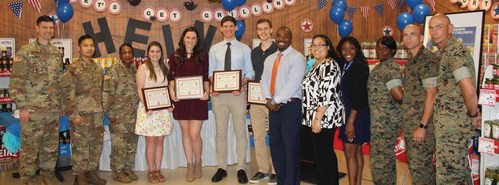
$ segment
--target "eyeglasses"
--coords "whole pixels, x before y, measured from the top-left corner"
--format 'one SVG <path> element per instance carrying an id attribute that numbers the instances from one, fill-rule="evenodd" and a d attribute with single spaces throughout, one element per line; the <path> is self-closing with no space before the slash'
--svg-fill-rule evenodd
<path id="1" fill-rule="evenodd" d="M 328 45 L 326 44 L 311 44 L 310 47 L 315 47 L 320 48 Z"/>

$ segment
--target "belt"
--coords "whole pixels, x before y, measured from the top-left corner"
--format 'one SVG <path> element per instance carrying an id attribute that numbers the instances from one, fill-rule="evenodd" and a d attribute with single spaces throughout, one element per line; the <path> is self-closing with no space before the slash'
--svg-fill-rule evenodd
<path id="1" fill-rule="evenodd" d="M 301 99 L 297 98 L 289 98 L 287 102 L 285 103 L 281 103 L 280 105 L 282 106 L 292 102 L 301 101 Z"/>

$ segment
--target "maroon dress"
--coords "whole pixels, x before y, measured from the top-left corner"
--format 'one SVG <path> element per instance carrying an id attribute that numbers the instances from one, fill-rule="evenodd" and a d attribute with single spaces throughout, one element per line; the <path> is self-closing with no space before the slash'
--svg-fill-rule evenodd
<path id="1" fill-rule="evenodd" d="M 201 59 L 200 64 L 195 64 L 192 58 L 186 59 L 182 65 L 177 66 L 177 62 L 175 59 L 175 51 L 169 58 L 170 80 L 175 80 L 176 77 L 191 76 L 203 76 L 203 81 L 209 81 L 208 76 L 208 67 L 209 63 L 208 59 L 208 55 L 204 52 L 201 53 Z M 174 119 L 179 120 L 208 120 L 208 106 L 207 102 L 199 99 L 189 99 L 187 100 L 179 100 L 178 102 L 174 102 L 175 107 L 173 111 L 173 115 Z"/>

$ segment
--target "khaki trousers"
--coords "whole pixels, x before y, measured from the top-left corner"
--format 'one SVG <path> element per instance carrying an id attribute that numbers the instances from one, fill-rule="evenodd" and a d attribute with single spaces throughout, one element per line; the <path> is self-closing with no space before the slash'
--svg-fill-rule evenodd
<path id="1" fill-rule="evenodd" d="M 259 172 L 265 173 L 269 173 L 276 174 L 272 166 L 271 158 L 269 154 L 269 149 L 266 144 L 266 136 L 267 132 L 266 128 L 268 124 L 268 109 L 263 105 L 255 104 L 251 104 L 250 109 L 251 123 L 253 131 L 255 150 L 256 160 Z"/>
<path id="2" fill-rule="evenodd" d="M 242 93 L 238 96 L 235 96 L 231 93 L 222 93 L 216 97 L 212 96 L 212 110 L 215 116 L 216 126 L 216 146 L 218 167 L 223 169 L 227 169 L 227 134 L 229 119 L 229 114 L 231 117 L 235 135 L 236 135 L 236 143 L 237 159 L 238 163 L 236 168 L 245 170 L 246 164 L 246 154 L 248 146 L 248 140 L 246 120 L 246 104 L 244 98 L 246 93 Z"/>

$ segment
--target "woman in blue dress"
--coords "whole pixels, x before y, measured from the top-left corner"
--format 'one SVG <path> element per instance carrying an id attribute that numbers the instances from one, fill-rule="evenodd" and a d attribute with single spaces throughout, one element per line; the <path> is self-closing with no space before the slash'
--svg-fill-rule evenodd
<path id="1" fill-rule="evenodd" d="M 369 142 L 370 136 L 370 117 L 367 92 L 367 82 L 369 75 L 369 68 L 366 59 L 361 50 L 361 46 L 355 38 L 351 37 L 346 37 L 341 39 L 336 49 L 340 57 L 339 61 L 341 66 L 343 67 L 343 74 L 341 80 L 341 90 L 343 103 L 345 107 L 345 123 L 340 128 L 340 137 L 343 141 L 344 153 L 347 160 L 348 176 L 350 185 L 360 185 L 362 180 L 362 174 L 364 163 L 362 151 L 362 143 Z"/>

